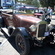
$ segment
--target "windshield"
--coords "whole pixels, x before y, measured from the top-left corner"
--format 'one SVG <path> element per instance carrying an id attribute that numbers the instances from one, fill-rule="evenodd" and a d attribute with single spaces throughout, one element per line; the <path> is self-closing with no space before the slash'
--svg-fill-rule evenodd
<path id="1" fill-rule="evenodd" d="M 28 6 L 16 5 L 15 4 L 13 11 L 13 13 L 17 14 L 15 13 L 19 14 L 20 13 L 23 14 L 21 13 L 26 14 L 32 14 L 39 11 L 38 10 L 36 7 Z"/>

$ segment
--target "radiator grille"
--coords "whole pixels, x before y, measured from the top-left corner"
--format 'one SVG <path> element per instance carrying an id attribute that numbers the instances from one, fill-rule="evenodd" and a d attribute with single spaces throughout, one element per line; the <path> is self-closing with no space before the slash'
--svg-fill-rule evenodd
<path id="1" fill-rule="evenodd" d="M 46 24 L 40 24 L 38 28 L 38 37 L 44 37 L 44 34 L 46 30 Z"/>

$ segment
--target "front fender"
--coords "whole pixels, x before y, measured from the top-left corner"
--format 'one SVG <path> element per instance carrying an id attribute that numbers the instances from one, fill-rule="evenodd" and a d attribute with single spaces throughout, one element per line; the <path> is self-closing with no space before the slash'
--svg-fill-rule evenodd
<path id="1" fill-rule="evenodd" d="M 11 35 L 11 36 L 16 37 L 17 34 L 20 33 L 21 33 L 21 36 L 22 34 L 25 38 L 29 38 L 30 40 L 31 37 L 28 31 L 23 27 L 17 27 L 13 32 Z"/>

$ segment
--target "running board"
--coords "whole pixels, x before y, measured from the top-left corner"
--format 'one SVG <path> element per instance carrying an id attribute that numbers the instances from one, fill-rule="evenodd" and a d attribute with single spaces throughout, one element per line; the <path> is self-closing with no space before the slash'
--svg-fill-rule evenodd
<path id="1" fill-rule="evenodd" d="M 1 28 L 1 32 L 2 32 L 8 36 L 9 38 L 10 36 L 8 32 L 8 29 L 6 28 Z"/>

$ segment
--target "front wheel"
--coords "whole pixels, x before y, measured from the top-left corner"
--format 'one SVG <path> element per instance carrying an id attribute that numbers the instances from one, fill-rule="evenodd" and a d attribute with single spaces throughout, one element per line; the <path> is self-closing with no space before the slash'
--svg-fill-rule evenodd
<path id="1" fill-rule="evenodd" d="M 20 54 L 21 55 L 28 55 L 29 51 L 30 51 L 30 47 L 29 40 L 25 37 L 22 35 L 20 34 L 22 33 L 18 33 L 16 36 L 15 41 L 16 41 L 16 45 L 17 49 Z"/>

